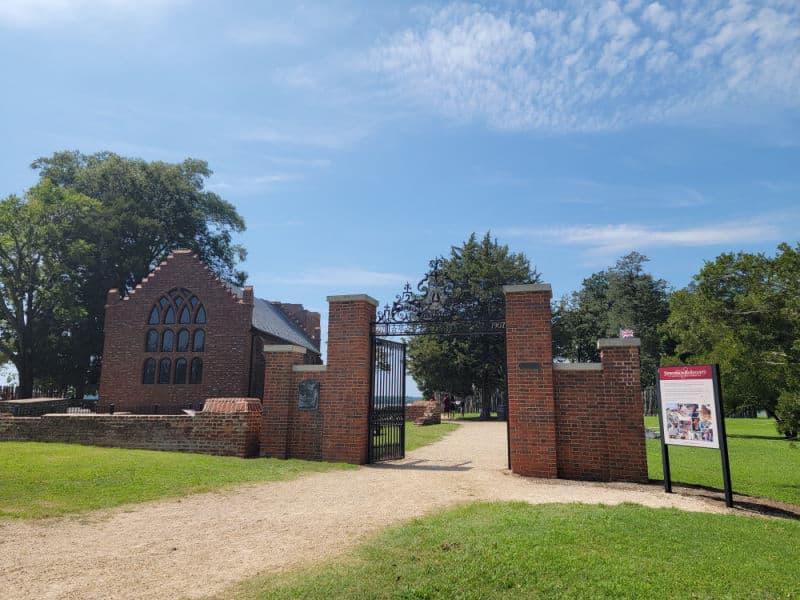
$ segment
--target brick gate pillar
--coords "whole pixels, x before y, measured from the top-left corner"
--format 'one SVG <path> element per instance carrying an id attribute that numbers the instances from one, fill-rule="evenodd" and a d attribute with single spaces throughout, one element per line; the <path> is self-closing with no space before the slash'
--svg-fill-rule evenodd
<path id="1" fill-rule="evenodd" d="M 603 373 L 606 414 L 607 440 L 613 440 L 613 447 L 609 447 L 609 480 L 614 481 L 648 482 L 645 433 L 643 419 L 644 410 L 640 380 L 640 340 L 636 338 L 600 339 L 597 346 L 600 351 Z"/>
<path id="2" fill-rule="evenodd" d="M 553 379 L 551 319 L 551 286 L 547 284 L 504 285 L 505 301 L 508 396 L 509 442 L 511 468 L 514 473 L 526 476 L 557 478 L 557 452 L 556 419 Z"/>
<path id="3" fill-rule="evenodd" d="M 321 399 L 323 415 L 322 460 L 341 461 L 357 464 L 365 464 L 368 460 L 368 417 L 371 368 L 371 346 L 370 341 L 371 325 L 375 318 L 378 301 L 366 295 L 328 296 L 329 308 L 326 384 L 327 392 L 323 394 Z"/>
<path id="4" fill-rule="evenodd" d="M 288 345 L 265 345 L 263 349 L 265 362 L 264 387 L 262 412 L 263 416 L 261 432 L 260 455 L 276 458 L 288 458 L 291 406 L 297 402 L 298 392 L 295 385 L 293 366 L 303 363 L 306 349 L 300 346 Z"/>

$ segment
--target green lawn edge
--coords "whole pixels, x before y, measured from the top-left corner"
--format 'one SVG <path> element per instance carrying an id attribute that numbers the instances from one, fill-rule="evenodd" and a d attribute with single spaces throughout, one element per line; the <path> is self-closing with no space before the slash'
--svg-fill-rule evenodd
<path id="1" fill-rule="evenodd" d="M 406 421 L 405 432 L 405 451 L 411 451 L 419 448 L 439 441 L 447 435 L 458 428 L 460 424 L 449 422 L 443 422 L 439 424 L 419 426 Z"/>
<path id="2" fill-rule="evenodd" d="M 218 490 L 248 483 L 288 480 L 312 473 L 358 468 L 344 463 L 260 458 L 251 459 L 182 453 L 97 447 L 71 444 L 28 442 L 0 442 L 0 519 L 38 519 L 110 508 L 160 499 L 184 497 L 191 494 Z"/>
<path id="3" fill-rule="evenodd" d="M 800 443 L 785 438 L 776 432 L 774 419 L 748 419 L 730 418 L 725 420 L 729 453 L 732 486 L 735 493 L 761 498 L 765 498 L 800 506 Z M 669 446 L 671 478 L 674 484 L 687 484 L 716 489 L 723 489 L 721 459 L 719 450 L 678 446 Z M 649 478 L 655 481 L 663 481 L 662 453 L 660 440 L 652 439 L 646 443 Z M 645 424 L 648 429 L 658 432 L 658 417 L 645 417 Z"/>
<path id="4" fill-rule="evenodd" d="M 263 458 L 245 459 L 196 454 L 98 447 L 69 444 L 31 442 L 0 442 L 0 520 L 49 518 L 157 500 L 183 497 L 193 494 L 224 489 L 247 483 L 282 481 L 312 473 L 358 468 L 353 465 L 293 459 L 285 460 Z M 407 449 L 415 449 L 437 441 L 459 426 L 454 424 L 445 423 L 423 427 L 407 424 Z"/>
<path id="5" fill-rule="evenodd" d="M 250 600 L 272 598 L 753 598 L 798 598 L 797 567 L 800 562 L 800 545 L 793 543 L 800 534 L 800 522 L 796 521 L 655 509 L 627 504 L 617 506 L 564 504 L 536 505 L 503 502 L 470 504 L 382 531 L 357 548 L 333 560 L 279 574 L 265 574 L 239 584 L 217 596 L 218 600 Z"/>

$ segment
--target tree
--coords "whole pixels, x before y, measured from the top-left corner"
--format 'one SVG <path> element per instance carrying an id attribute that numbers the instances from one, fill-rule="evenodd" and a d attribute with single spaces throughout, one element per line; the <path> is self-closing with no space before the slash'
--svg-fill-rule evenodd
<path id="1" fill-rule="evenodd" d="M 18 371 L 20 397 L 31 397 L 35 375 L 48 369 L 55 370 L 63 365 L 63 350 L 70 331 L 70 324 L 86 316 L 83 308 L 76 302 L 82 274 L 74 266 L 86 259 L 92 246 L 78 235 L 97 216 L 98 204 L 90 199 L 73 191 L 56 188 L 49 180 L 44 179 L 28 192 L 24 200 L 12 195 L 0 202 L 0 363 L 10 360 Z"/>
<path id="2" fill-rule="evenodd" d="M 443 334 L 433 324 L 421 324 L 420 331 L 423 335 L 412 338 L 408 344 L 409 370 L 422 391 L 428 395 L 440 390 L 462 395 L 478 390 L 482 401 L 481 418 L 489 418 L 491 394 L 493 390 L 504 386 L 506 374 L 505 353 L 505 340 L 503 336 L 482 336 L 476 335 L 454 336 Z M 452 247 L 450 256 L 442 261 L 441 273 L 451 282 L 457 292 L 449 301 L 448 311 L 463 321 L 477 321 L 494 312 L 504 313 L 503 285 L 538 282 L 539 276 L 523 253 L 512 253 L 507 246 L 501 245 L 487 232 L 479 242 L 474 232 L 461 247 Z"/>
<path id="3" fill-rule="evenodd" d="M 724 253 L 711 262 L 707 262 L 687 287 L 674 293 L 670 300 L 670 316 L 664 329 L 676 340 L 674 352 L 664 361 L 671 364 L 719 363 L 726 411 L 765 409 L 771 413 L 775 410 L 777 399 L 783 390 L 800 391 L 798 368 L 800 357 L 800 306 L 796 295 L 800 290 L 800 252 L 783 243 L 774 259 L 761 254 L 739 253 Z"/>
<path id="4" fill-rule="evenodd" d="M 204 189 L 205 181 L 211 174 L 206 162 L 192 158 L 176 164 L 121 157 L 109 152 L 87 155 L 76 152 L 60 152 L 33 161 L 32 168 L 38 170 L 43 182 L 56 189 L 94 199 L 97 203 L 95 216 L 72 233 L 72 242 L 83 242 L 87 251 L 62 263 L 63 275 L 76 275 L 73 289 L 74 303 L 81 308 L 81 316 L 73 316 L 63 334 L 49 340 L 50 349 L 59 359 L 42 365 L 36 377 L 74 387 L 77 395 L 82 395 L 86 386 L 92 387 L 98 382 L 103 340 L 103 322 L 107 291 L 115 287 L 124 295 L 173 249 L 186 248 L 193 250 L 223 279 L 240 284 L 246 276 L 235 268 L 237 261 L 245 258 L 245 250 L 232 242 L 232 233 L 244 230 L 244 221 L 233 206 L 214 193 Z M 49 240 L 38 238 L 31 241 L 37 252 L 43 252 Z"/>
<path id="5" fill-rule="evenodd" d="M 641 381 L 643 386 L 654 385 L 656 378 L 656 370 L 666 343 L 658 328 L 666 321 L 668 314 L 668 283 L 644 271 L 644 265 L 649 259 L 635 251 L 620 258 L 613 267 L 593 274 L 583 281 L 582 287 L 568 298 L 563 298 L 556 304 L 554 312 L 554 354 L 576 362 L 588 362 L 600 360 L 596 345 L 599 338 L 618 337 L 620 329 L 631 328 L 641 340 Z"/>

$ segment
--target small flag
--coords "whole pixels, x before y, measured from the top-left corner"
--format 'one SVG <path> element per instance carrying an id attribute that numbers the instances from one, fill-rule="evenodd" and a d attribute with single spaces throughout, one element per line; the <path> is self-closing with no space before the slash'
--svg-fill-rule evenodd
<path id="1" fill-rule="evenodd" d="M 629 328 L 624 328 L 626 329 L 620 329 L 620 333 L 619 334 L 620 338 L 633 338 L 634 336 L 634 330 Z"/>

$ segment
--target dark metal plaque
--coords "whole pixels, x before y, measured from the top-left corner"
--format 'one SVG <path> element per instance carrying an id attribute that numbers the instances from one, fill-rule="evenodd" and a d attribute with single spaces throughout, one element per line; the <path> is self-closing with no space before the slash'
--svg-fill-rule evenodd
<path id="1" fill-rule="evenodd" d="M 305 410 L 317 410 L 319 406 L 320 381 L 316 379 L 309 379 L 303 380 L 299 383 L 299 392 L 298 409 Z"/>

